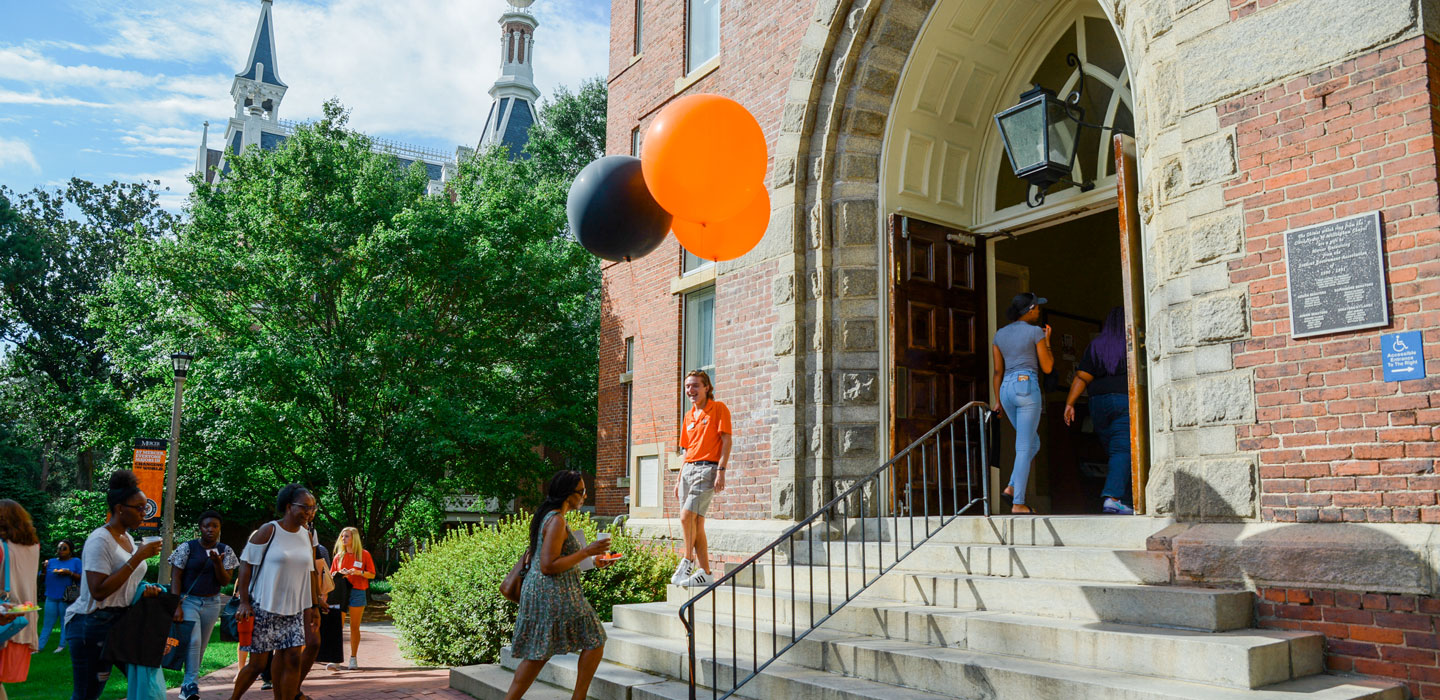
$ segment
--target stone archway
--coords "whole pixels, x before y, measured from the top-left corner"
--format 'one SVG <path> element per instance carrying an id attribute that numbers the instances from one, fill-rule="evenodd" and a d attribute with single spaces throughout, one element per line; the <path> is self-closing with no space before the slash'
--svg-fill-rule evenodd
<path id="1" fill-rule="evenodd" d="M 940 6 L 979 18 L 975 25 L 1007 23 L 1018 12 L 1035 24 L 1049 3 L 994 0 L 816 0 L 813 21 L 802 43 L 782 118 L 771 183 L 775 207 L 770 236 L 787 250 L 775 252 L 781 266 L 773 296 L 779 321 L 774 333 L 778 377 L 772 391 L 778 421 L 772 428 L 771 445 L 780 476 L 772 489 L 773 517 L 800 517 L 825 501 L 825 495 L 874 469 L 887 449 L 884 426 L 887 383 L 882 360 L 886 330 L 878 269 L 883 256 L 881 172 L 887 122 L 908 60 L 925 25 Z M 1096 0 L 1116 31 L 1132 70 L 1136 69 L 1133 34 L 1124 24 L 1124 0 Z M 995 89 L 1013 84 L 1007 75 Z"/>

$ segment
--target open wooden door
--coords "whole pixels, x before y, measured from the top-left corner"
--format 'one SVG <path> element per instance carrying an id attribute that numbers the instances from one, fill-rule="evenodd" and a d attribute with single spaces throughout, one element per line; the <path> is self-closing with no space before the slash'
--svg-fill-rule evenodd
<path id="1" fill-rule="evenodd" d="M 986 397 L 985 381 L 988 368 L 986 272 L 984 243 L 956 229 L 893 214 L 889 219 L 891 288 L 889 316 L 892 369 L 891 394 L 891 450 L 898 453 L 966 403 Z M 939 483 L 936 471 L 925 477 L 918 465 L 909 475 L 898 469 L 892 491 L 895 508 L 902 514 L 954 512 L 952 483 Z"/>
<path id="2" fill-rule="evenodd" d="M 1145 488 L 1148 477 L 1148 411 L 1146 387 L 1145 322 L 1145 290 L 1142 265 L 1143 253 L 1141 242 L 1136 151 L 1134 137 L 1116 133 L 1114 140 L 1119 210 L 1119 229 L 1127 345 L 1128 393 L 1130 415 L 1132 482 L 1134 506 L 1137 513 L 1146 513 Z"/>

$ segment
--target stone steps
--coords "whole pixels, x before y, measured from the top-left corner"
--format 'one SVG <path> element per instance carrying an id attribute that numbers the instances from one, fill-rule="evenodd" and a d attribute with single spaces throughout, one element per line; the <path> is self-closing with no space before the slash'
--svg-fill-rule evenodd
<path id="1" fill-rule="evenodd" d="M 1148 537 L 1175 523 L 1173 519 L 1138 516 L 1009 516 L 1002 518 L 987 518 L 976 516 L 961 516 L 942 526 L 939 517 L 891 518 L 850 518 L 839 525 L 817 526 L 809 530 L 812 542 L 822 540 L 859 542 L 863 534 L 867 542 L 900 542 L 902 550 L 930 533 L 930 544 L 953 544 L 1092 547 L 1145 550 Z"/>
<path id="2" fill-rule="evenodd" d="M 855 600 L 824 623 L 820 630 L 838 635 L 903 641 L 930 646 L 941 646 L 1119 672 L 1240 688 L 1256 688 L 1323 671 L 1323 636 L 1313 633 L 1249 630 L 1216 634 L 1138 626 L 1079 622 L 982 611 L 963 611 L 905 604 L 882 606 Z M 718 647 L 726 652 L 738 645 L 741 659 L 748 659 L 758 643 L 762 660 L 791 641 L 794 633 L 784 621 L 774 625 L 763 619 L 756 626 L 748 615 L 738 610 L 733 628 L 728 602 L 723 600 L 713 626 L 708 608 L 695 610 L 698 638 L 708 646 L 714 629 Z M 615 627 L 670 637 L 684 637 L 677 604 L 659 603 L 616 608 Z M 813 644 L 809 637 L 798 645 Z"/>
<path id="3" fill-rule="evenodd" d="M 1119 583 L 1169 584 L 1171 576 L 1169 556 L 1161 552 L 1090 547 L 1018 545 L 978 545 L 929 543 L 907 557 L 902 546 L 897 571 L 953 574 L 958 573 L 987 576 L 1097 581 Z M 831 543 L 796 549 L 795 562 L 796 569 L 808 566 L 850 569 L 874 577 L 885 567 L 895 563 L 896 554 L 892 543 Z"/>
<path id="4" fill-rule="evenodd" d="M 1250 627 L 1252 621 L 1254 597 L 1249 591 L 1033 578 L 1003 578 L 966 574 L 902 572 L 897 570 L 876 581 L 860 595 L 859 600 L 896 601 L 971 610 L 1009 611 L 1047 617 L 1160 626 L 1207 631 L 1225 631 Z M 738 588 L 746 591 L 752 585 L 788 601 L 792 590 L 808 596 L 812 571 L 805 567 L 761 566 L 737 578 Z M 832 569 L 829 589 L 832 595 L 843 601 L 847 577 L 852 593 L 861 589 L 861 574 Z M 682 602 L 701 590 L 674 587 L 669 594 L 671 601 Z M 813 570 L 817 590 L 826 591 L 827 581 L 823 568 Z M 873 571 L 867 578 L 874 582 Z"/>
<path id="5" fill-rule="evenodd" d="M 1086 700 L 1301 700 L 1403 700 L 1402 687 L 1376 681 L 1316 675 L 1255 690 L 1223 687 L 1163 679 L 899 641 L 837 635 L 822 629 L 812 632 L 815 642 L 798 646 L 785 656 L 786 664 L 774 664 L 738 691 L 737 696 L 767 700 L 775 698 L 895 698 L 905 689 L 951 698 L 1060 698 Z M 685 639 L 662 637 L 611 626 L 606 659 L 656 674 L 682 678 L 687 658 Z M 729 655 L 721 654 L 713 669 L 708 648 L 697 650 L 697 681 L 702 685 L 728 688 L 732 670 Z M 814 687 L 809 679 L 788 673 L 798 666 L 847 678 L 833 684 L 835 691 Z M 742 677 L 751 667 L 741 659 Z"/>

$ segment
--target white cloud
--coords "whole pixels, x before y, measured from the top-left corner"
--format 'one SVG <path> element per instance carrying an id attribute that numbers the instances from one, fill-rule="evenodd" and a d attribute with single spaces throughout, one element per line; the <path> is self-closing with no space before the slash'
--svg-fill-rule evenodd
<path id="1" fill-rule="evenodd" d="M 37 92 L 22 93 L 6 90 L 0 87 L 0 104 L 38 105 L 49 106 L 99 108 L 104 108 L 110 105 L 85 100 L 73 97 L 62 97 L 42 95 Z"/>
<path id="2" fill-rule="evenodd" d="M 0 138 L 0 170 L 14 164 L 20 164 L 27 165 L 31 171 L 38 173 L 41 169 L 28 144 L 21 140 Z"/>
<path id="3" fill-rule="evenodd" d="M 89 65 L 61 65 L 30 48 L 18 47 L 0 47 L 0 80 L 40 84 L 49 87 L 64 85 L 104 86 L 122 88 L 132 88 L 153 83 L 155 78 L 136 71 L 101 68 Z"/>

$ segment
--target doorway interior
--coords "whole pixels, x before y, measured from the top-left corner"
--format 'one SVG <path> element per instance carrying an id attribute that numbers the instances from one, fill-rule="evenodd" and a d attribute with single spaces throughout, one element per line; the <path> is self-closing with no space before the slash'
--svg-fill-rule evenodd
<path id="1" fill-rule="evenodd" d="M 1040 428 L 1041 449 L 1033 463 L 1026 502 L 1045 514 L 1099 514 L 1106 471 L 1106 454 L 1093 430 L 1085 394 L 1077 401 L 1075 424 L 1067 427 L 1063 420 L 1064 402 L 1081 357 L 1112 307 L 1124 305 L 1118 211 L 1111 209 L 993 242 L 992 252 L 995 276 L 994 310 L 998 325 L 1007 323 L 1004 313 L 1014 295 L 1028 290 L 1050 300 L 1043 308 L 1042 322 L 1052 326 L 1051 345 L 1056 364 L 1043 383 L 1045 401 Z M 1012 472 L 1015 434 L 1008 422 L 1002 419 L 998 483 L 1003 487 Z"/>

